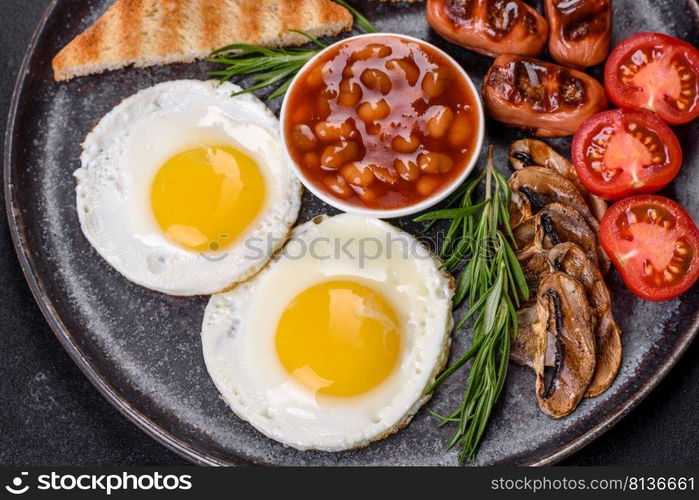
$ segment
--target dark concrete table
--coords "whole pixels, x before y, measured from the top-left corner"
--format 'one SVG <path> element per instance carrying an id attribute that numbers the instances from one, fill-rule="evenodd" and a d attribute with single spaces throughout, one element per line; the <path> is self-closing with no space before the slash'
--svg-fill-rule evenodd
<path id="1" fill-rule="evenodd" d="M 185 462 L 147 436 L 126 420 L 102 398 L 68 357 L 44 321 L 28 290 L 15 256 L 4 215 L 0 220 L 0 465 L 177 465 Z M 653 393 L 625 419 L 594 443 L 565 461 L 565 465 L 682 465 L 699 465 L 699 342 L 695 342 L 683 358 Z M 23 54 L 32 32 L 49 0 L 2 0 L 0 23 L 0 119 L 4 129 L 12 90 Z"/>

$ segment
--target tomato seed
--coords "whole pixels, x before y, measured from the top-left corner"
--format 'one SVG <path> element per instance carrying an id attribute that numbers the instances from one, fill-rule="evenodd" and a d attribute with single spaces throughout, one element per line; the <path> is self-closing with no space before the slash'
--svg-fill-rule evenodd
<path id="1" fill-rule="evenodd" d="M 643 270 L 645 275 L 648 276 L 652 275 L 654 271 L 653 266 L 647 261 L 645 261 L 643 265 Z"/>

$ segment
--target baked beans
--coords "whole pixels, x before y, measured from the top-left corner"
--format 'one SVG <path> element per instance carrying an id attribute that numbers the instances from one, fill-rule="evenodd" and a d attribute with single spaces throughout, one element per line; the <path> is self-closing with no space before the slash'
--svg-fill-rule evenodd
<path id="1" fill-rule="evenodd" d="M 287 98 L 284 131 L 291 156 L 309 180 L 326 192 L 355 205 L 381 209 L 403 208 L 419 202 L 443 188 L 459 175 L 470 161 L 477 145 L 479 120 L 475 96 L 466 80 L 452 62 L 427 44 L 385 35 L 352 39 L 337 44 L 325 52 L 301 73 Z"/>

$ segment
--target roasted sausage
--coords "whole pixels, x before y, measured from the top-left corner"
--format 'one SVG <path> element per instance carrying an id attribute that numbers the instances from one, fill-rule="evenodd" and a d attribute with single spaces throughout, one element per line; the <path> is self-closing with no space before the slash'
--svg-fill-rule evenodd
<path id="1" fill-rule="evenodd" d="M 536 10 L 520 0 L 427 0 L 427 19 L 432 28 L 445 38 L 453 43 L 482 54 L 493 57 L 503 54 L 514 54 L 537 56 L 543 52 L 548 36 L 548 23 Z"/>
<path id="2" fill-rule="evenodd" d="M 520 56 L 504 55 L 496 59 L 484 79 L 483 94 L 486 111 L 493 118 L 512 126 L 532 129 L 537 136 L 554 137 L 572 135 L 587 118 L 600 111 L 606 109 L 608 105 L 604 89 L 595 79 L 581 72 L 545 62 Z"/>
<path id="3" fill-rule="evenodd" d="M 554 60 L 564 65 L 582 68 L 595 65 L 604 61 L 609 51 L 612 28 L 612 0 L 545 0 L 545 12 L 550 26 L 549 51 Z"/>

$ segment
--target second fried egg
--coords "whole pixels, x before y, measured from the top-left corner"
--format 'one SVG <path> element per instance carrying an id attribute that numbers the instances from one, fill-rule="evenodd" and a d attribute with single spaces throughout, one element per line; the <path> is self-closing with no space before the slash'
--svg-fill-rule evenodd
<path id="1" fill-rule="evenodd" d="M 341 450 L 359 447 L 386 436 L 405 426 L 428 397 L 425 392 L 446 360 L 450 341 L 452 280 L 433 255 L 412 236 L 380 220 L 345 214 L 329 218 L 320 216 L 295 229 L 279 257 L 256 276 L 226 293 L 214 295 L 207 306 L 202 326 L 202 344 L 207 369 L 219 391 L 236 414 L 273 439 L 299 449 Z"/>

